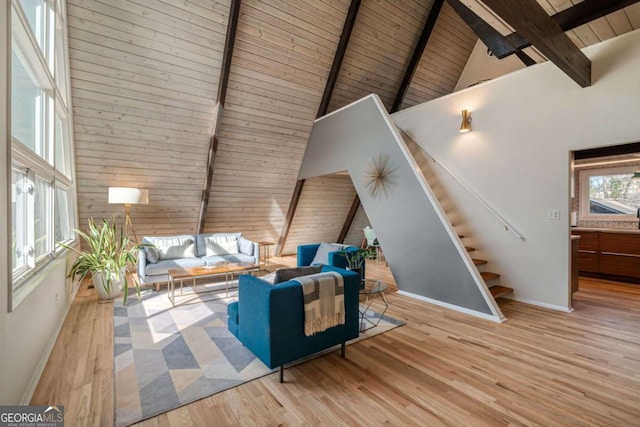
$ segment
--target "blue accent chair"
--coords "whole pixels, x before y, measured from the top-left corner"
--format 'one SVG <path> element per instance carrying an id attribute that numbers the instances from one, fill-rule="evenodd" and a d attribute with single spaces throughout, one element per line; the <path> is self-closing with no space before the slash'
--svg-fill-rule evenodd
<path id="1" fill-rule="evenodd" d="M 228 305 L 228 329 L 269 368 L 280 367 L 280 382 L 283 382 L 283 373 L 284 365 L 324 350 L 338 344 L 342 344 L 341 355 L 345 358 L 345 342 L 359 336 L 359 277 L 357 273 L 330 266 L 323 266 L 322 272 L 335 271 L 341 274 L 344 280 L 345 324 L 332 327 L 324 331 L 308 337 L 304 332 L 304 309 L 302 287 L 299 282 L 292 280 L 273 285 L 259 278 L 249 275 L 240 275 L 238 301 Z"/>
<path id="2" fill-rule="evenodd" d="M 320 245 L 321 244 L 309 244 L 307 245 L 300 245 L 297 249 L 297 266 L 309 266 L 313 260 Z M 345 257 L 341 255 L 339 251 L 328 253 L 328 265 L 345 269 L 347 268 L 347 262 Z M 360 250 L 353 246 L 348 246 L 346 249 L 347 252 L 354 252 Z M 365 263 L 362 264 L 361 271 L 361 278 L 365 278 Z"/>

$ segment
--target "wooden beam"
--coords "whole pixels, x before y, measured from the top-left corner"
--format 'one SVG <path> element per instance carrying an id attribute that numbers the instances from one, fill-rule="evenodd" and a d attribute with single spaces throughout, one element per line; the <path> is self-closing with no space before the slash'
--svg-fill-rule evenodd
<path id="1" fill-rule="evenodd" d="M 495 57 L 501 59 L 515 52 L 515 48 L 513 44 L 494 28 L 477 15 L 459 0 L 448 0 L 448 2 L 454 10 L 467 24 L 487 47 Z"/>
<path id="2" fill-rule="evenodd" d="M 358 195 L 356 194 L 353 201 L 349 212 L 346 218 L 337 240 L 338 243 L 343 243 L 350 228 L 360 205 L 360 200 Z"/>
<path id="3" fill-rule="evenodd" d="M 564 31 L 568 31 L 634 4 L 640 0 L 612 0 L 608 1 L 596 0 L 586 0 L 584 1 L 551 16 L 551 17 L 560 27 Z M 505 36 L 516 49 L 523 49 L 531 45 L 527 39 L 517 32 Z"/>
<path id="4" fill-rule="evenodd" d="M 292 196 L 281 234 L 277 243 L 275 253 L 276 256 L 281 256 L 283 251 L 294 216 L 304 185 L 305 179 L 300 179 L 302 180 L 297 180 Z"/>
<path id="5" fill-rule="evenodd" d="M 519 33 L 532 43 L 541 52 L 577 83 L 582 87 L 587 87 L 591 85 L 591 62 L 569 38 L 562 29 L 544 10 L 536 0 L 484 0 L 485 4 L 508 23 Z"/>
<path id="6" fill-rule="evenodd" d="M 331 98 L 348 45 L 351 34 L 356 21 L 357 16 L 361 2 L 361 0 L 352 0 L 344 22 L 341 34 L 330 70 L 328 75 L 323 94 L 316 116 L 318 118 L 324 116 L 327 112 Z M 281 256 L 284 248 L 302 190 L 304 187 L 305 179 L 297 181 L 290 203 L 285 222 L 278 241 L 275 251 L 275 256 Z"/>
<path id="7" fill-rule="evenodd" d="M 323 94 L 317 113 L 316 117 L 323 117 L 327 112 L 331 98 L 348 45 L 349 41 L 357 16 L 361 2 L 361 0 L 352 0 L 344 22 L 342 31 L 331 68 L 329 73 Z"/>
<path id="8" fill-rule="evenodd" d="M 414 50 L 411 58 L 402 80 L 401 84 L 391 108 L 390 113 L 398 111 L 408 89 L 416 70 L 423 55 L 425 49 L 436 23 L 443 4 L 445 0 L 435 0 L 433 3 L 419 39 Z"/>
<path id="9" fill-rule="evenodd" d="M 214 164 L 218 146 L 218 132 L 223 113 L 230 71 L 239 15 L 241 0 L 231 0 L 229 18 L 226 35 L 223 55 L 216 97 L 216 108 L 210 141 L 208 153 L 206 174 L 202 194 L 197 233 L 202 233 L 204 229 L 210 194 L 214 168 Z"/>

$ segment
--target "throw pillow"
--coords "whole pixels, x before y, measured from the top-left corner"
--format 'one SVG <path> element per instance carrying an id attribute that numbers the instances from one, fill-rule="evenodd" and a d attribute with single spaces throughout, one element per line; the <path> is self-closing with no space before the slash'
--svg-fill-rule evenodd
<path id="1" fill-rule="evenodd" d="M 219 255 L 223 255 L 238 254 L 238 239 L 234 236 L 213 236 L 205 238 L 206 246 L 206 256 Z"/>
<path id="2" fill-rule="evenodd" d="M 159 260 L 173 259 L 182 258 L 191 258 L 195 257 L 195 243 L 191 238 L 177 244 L 169 244 L 174 242 L 169 241 L 159 242 L 155 244 L 159 252 Z"/>
<path id="3" fill-rule="evenodd" d="M 284 268 L 280 269 L 275 272 L 275 277 L 273 281 L 274 285 L 279 283 L 288 281 L 297 277 L 320 273 L 322 268 L 321 264 L 316 266 L 311 266 L 288 268 Z"/>
<path id="4" fill-rule="evenodd" d="M 144 249 L 145 254 L 146 258 L 149 263 L 157 263 L 160 257 L 160 254 L 157 248 L 153 246 L 145 246 Z"/>
<path id="5" fill-rule="evenodd" d="M 310 265 L 321 264 L 328 265 L 329 260 L 327 255 L 331 252 L 335 252 L 340 251 L 344 248 L 344 245 L 338 244 L 334 244 L 322 242 L 319 247 Z"/>
<path id="6" fill-rule="evenodd" d="M 238 247 L 239 245 L 239 252 L 246 255 L 253 256 L 254 254 L 254 246 L 253 242 L 242 237 L 240 237 Z"/>

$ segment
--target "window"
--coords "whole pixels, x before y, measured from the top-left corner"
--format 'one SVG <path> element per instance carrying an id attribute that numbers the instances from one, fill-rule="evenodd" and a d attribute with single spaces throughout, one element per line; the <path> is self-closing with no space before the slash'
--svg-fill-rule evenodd
<path id="1" fill-rule="evenodd" d="M 12 49 L 11 88 L 11 126 L 12 136 L 41 157 L 46 159 L 45 122 L 47 104 L 44 91 L 29 74 L 23 64 L 23 60 L 19 59 L 15 49 Z"/>
<path id="2" fill-rule="evenodd" d="M 22 289 L 28 289 L 23 294 L 27 294 L 32 287 L 23 287 L 30 278 L 62 250 L 55 242 L 63 241 L 69 243 L 76 239 L 73 229 L 76 225 L 74 197 L 72 151 L 72 134 L 70 130 L 70 107 L 67 80 L 67 64 L 65 34 L 64 0 L 11 0 L 12 9 L 11 90 L 12 183 L 12 246 L 11 250 L 12 268 L 12 287 L 14 294 Z"/>
<path id="3" fill-rule="evenodd" d="M 629 221 L 635 219 L 640 205 L 640 179 L 632 179 L 634 172 L 638 167 L 620 167 L 601 169 L 584 170 L 579 173 L 580 187 L 580 217 L 585 220 L 618 221 Z"/>

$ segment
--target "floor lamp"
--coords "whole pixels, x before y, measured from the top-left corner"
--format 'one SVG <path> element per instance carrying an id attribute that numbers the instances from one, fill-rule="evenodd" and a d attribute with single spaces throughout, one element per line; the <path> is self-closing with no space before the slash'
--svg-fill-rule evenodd
<path id="1" fill-rule="evenodd" d="M 131 205 L 134 204 L 149 204 L 148 189 L 144 189 L 121 187 L 109 187 L 108 204 L 125 204 L 125 234 L 128 235 L 128 227 L 131 228 L 136 245 L 138 242 L 134 227 L 131 221 L 130 213 Z"/>

